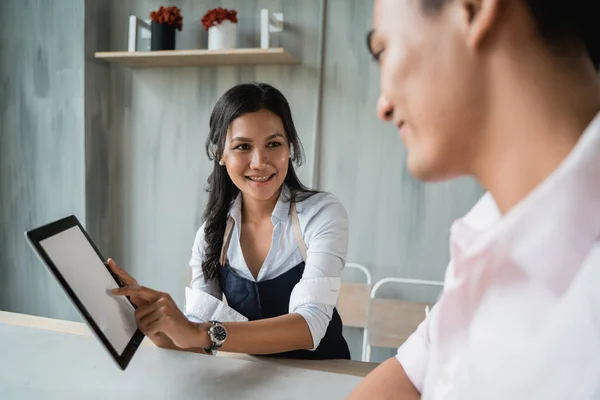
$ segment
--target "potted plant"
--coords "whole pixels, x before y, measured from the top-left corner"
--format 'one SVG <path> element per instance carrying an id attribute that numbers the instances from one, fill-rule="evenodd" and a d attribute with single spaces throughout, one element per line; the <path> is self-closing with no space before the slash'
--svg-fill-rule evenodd
<path id="1" fill-rule="evenodd" d="M 183 26 L 183 17 L 182 17 L 180 8 L 174 6 L 166 7 L 161 6 L 159 9 L 150 13 L 151 25 L 151 50 L 175 50 L 175 29 L 181 31 Z"/>
<path id="2" fill-rule="evenodd" d="M 208 31 L 208 50 L 236 48 L 236 29 L 238 20 L 237 15 L 237 11 L 233 10 L 229 10 L 221 7 L 219 7 L 208 10 L 201 20 L 201 22 L 205 30 Z"/>

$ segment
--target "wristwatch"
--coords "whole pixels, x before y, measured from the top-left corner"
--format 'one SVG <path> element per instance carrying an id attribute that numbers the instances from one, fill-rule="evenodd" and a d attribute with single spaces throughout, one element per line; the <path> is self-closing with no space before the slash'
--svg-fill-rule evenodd
<path id="1" fill-rule="evenodd" d="M 213 351 L 221 347 L 227 338 L 227 331 L 221 322 L 217 321 L 209 321 L 212 325 L 207 332 L 212 343 L 210 347 L 204 349 L 207 353 L 212 354 Z"/>

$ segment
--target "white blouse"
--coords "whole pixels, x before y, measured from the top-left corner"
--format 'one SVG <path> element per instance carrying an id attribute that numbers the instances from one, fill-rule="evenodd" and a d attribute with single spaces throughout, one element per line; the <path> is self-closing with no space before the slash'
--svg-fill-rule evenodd
<path id="1" fill-rule="evenodd" d="M 341 282 L 341 275 L 347 253 L 348 233 L 348 218 L 345 208 L 335 196 L 327 193 L 318 193 L 296 204 L 300 226 L 307 249 L 307 256 L 304 273 L 300 281 L 293 289 L 290 300 L 289 313 L 297 313 L 304 317 L 309 327 L 313 340 L 313 350 L 317 348 L 325 334 L 338 299 Z M 211 320 L 228 321 L 246 321 L 246 318 L 222 302 L 223 295 L 216 280 L 206 280 L 203 275 L 202 268 L 204 245 L 204 224 L 196 234 L 189 265 L 192 270 L 192 280 L 186 291 L 185 314 L 191 321 L 200 322 Z M 285 186 L 272 214 L 271 220 L 274 226 L 270 250 L 258 274 L 256 281 L 262 281 L 275 278 L 300 264 L 303 260 L 294 235 L 290 212 L 290 202 L 286 201 L 288 192 Z M 229 213 L 235 222 L 227 255 L 230 267 L 239 275 L 251 281 L 255 281 L 244 259 L 240 243 L 241 209 L 242 199 L 240 194 L 234 202 Z"/>

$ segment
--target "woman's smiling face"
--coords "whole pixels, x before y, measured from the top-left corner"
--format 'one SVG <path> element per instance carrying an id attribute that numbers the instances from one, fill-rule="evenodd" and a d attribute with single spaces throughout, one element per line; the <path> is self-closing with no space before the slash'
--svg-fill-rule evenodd
<path id="1" fill-rule="evenodd" d="M 270 111 L 263 109 L 256 112 L 244 114 L 231 122 L 227 135 L 225 146 L 221 160 L 225 166 L 232 181 L 244 195 L 260 201 L 268 200 L 279 195 L 279 191 L 287 175 L 290 156 L 290 148 L 285 130 L 281 119 L 275 114 Z"/>

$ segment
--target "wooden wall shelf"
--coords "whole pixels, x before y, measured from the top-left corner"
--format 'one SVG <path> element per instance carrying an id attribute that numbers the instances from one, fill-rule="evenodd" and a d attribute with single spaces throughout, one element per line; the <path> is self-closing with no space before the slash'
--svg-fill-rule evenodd
<path id="1" fill-rule="evenodd" d="M 295 64 L 300 62 L 283 48 L 255 49 L 248 49 L 209 50 L 201 49 L 157 51 L 115 52 L 96 52 L 95 57 L 99 59 L 133 68 L 185 67 L 198 66 L 237 65 L 262 65 Z"/>

